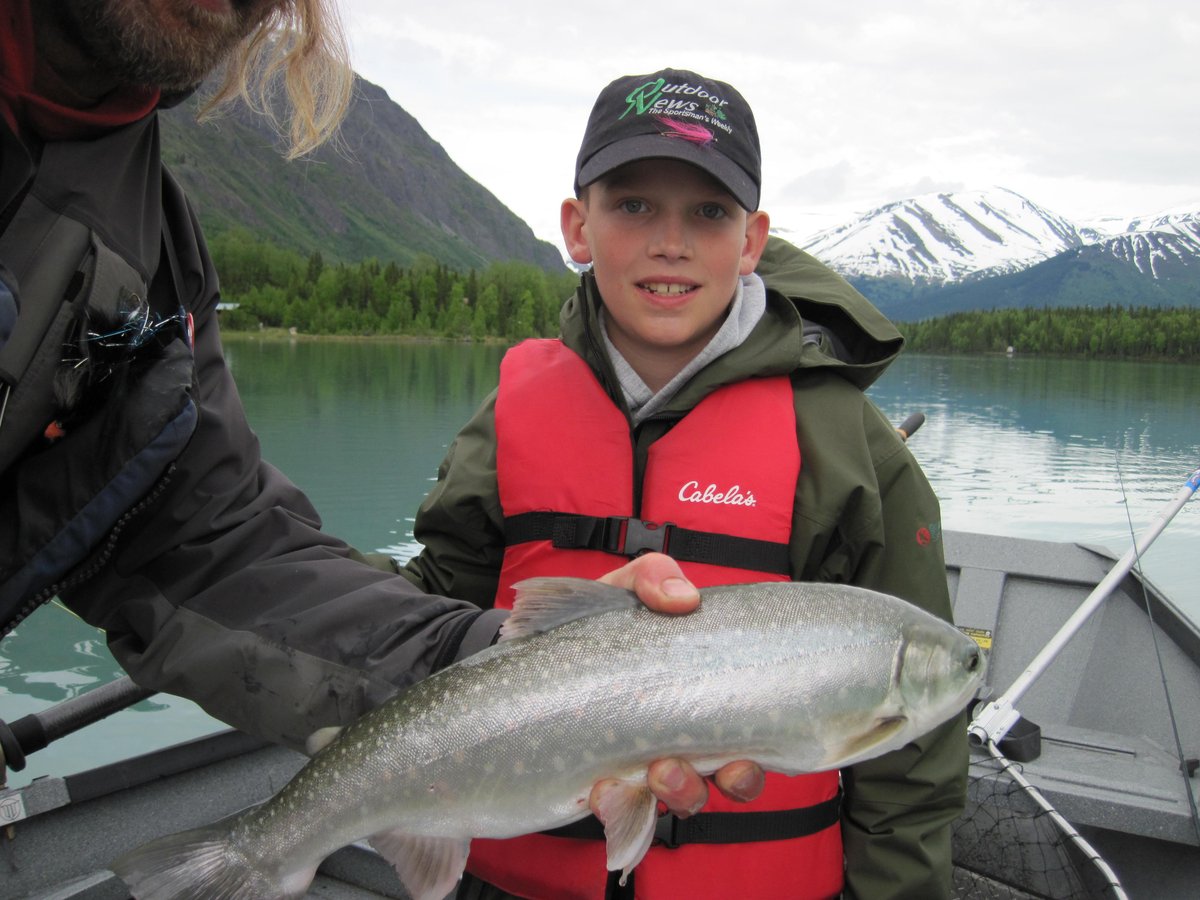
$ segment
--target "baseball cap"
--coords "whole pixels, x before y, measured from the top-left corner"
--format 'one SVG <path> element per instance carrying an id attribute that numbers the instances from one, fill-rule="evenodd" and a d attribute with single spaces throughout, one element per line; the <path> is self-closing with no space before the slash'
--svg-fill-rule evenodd
<path id="1" fill-rule="evenodd" d="M 731 85 L 686 70 L 666 69 L 647 75 L 627 75 L 614 80 L 601 91 L 591 112 L 576 164 L 575 192 L 625 163 L 651 158 L 677 159 L 699 167 L 720 182 L 745 209 L 752 211 L 758 208 L 761 183 L 761 151 L 753 113 L 744 98 Z"/>

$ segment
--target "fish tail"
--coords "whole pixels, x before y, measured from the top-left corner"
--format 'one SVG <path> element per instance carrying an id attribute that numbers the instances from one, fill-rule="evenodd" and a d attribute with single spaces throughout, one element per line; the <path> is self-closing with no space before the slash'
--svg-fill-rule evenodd
<path id="1" fill-rule="evenodd" d="M 153 840 L 125 854 L 112 864 L 112 871 L 123 880 L 136 900 L 258 900 L 303 897 L 315 871 L 315 867 L 299 872 L 290 873 L 283 879 L 275 877 L 253 864 L 231 839 L 228 823 L 218 823 Z"/>

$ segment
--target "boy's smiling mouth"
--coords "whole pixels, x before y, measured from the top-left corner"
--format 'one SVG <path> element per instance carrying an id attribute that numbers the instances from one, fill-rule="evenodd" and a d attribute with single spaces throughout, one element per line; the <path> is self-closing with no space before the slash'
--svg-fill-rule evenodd
<path id="1" fill-rule="evenodd" d="M 658 282 L 642 282 L 638 284 L 639 288 L 650 293 L 662 296 L 675 296 L 684 294 L 696 290 L 697 286 L 693 284 Z"/>

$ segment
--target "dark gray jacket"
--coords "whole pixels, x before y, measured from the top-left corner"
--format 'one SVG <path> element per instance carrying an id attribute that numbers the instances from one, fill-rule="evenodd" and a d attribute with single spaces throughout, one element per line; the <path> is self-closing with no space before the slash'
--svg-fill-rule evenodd
<path id="1" fill-rule="evenodd" d="M 20 315 L 0 332 L 0 362 L 8 357 L 0 392 L 13 401 L 0 425 L 0 626 L 10 626 L 55 594 L 89 623 L 105 630 L 112 653 L 140 685 L 191 698 L 214 716 L 253 734 L 298 747 L 318 727 L 349 722 L 396 690 L 489 643 L 499 617 L 458 601 L 424 595 L 403 578 L 368 566 L 349 546 L 321 532 L 319 516 L 300 490 L 263 460 L 222 354 L 217 324 L 218 283 L 196 219 L 182 192 L 161 164 L 157 114 L 93 140 L 28 147 L 0 123 L 0 265 Z M 87 413 L 60 417 L 49 386 L 60 366 L 63 329 L 77 319 L 71 303 L 113 304 L 116 292 L 146 289 L 151 311 L 163 320 L 178 319 L 154 346 L 131 354 L 119 387 L 84 405 Z M 47 239 L 13 265 L 30 221 L 49 226 Z M 25 329 L 43 313 L 64 318 L 31 342 Z M 67 421 L 67 436 L 50 443 L 41 433 L 55 417 Z M 84 243 L 58 240 L 54 218 Z M 194 343 L 190 348 L 185 315 L 191 314 Z"/>

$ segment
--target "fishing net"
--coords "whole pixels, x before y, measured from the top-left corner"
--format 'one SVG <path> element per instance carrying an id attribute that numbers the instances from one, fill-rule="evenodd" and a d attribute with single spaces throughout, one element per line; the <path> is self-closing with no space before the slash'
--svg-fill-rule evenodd
<path id="1" fill-rule="evenodd" d="M 1058 826 L 1049 813 L 1036 803 L 1026 790 L 993 760 L 974 758 L 970 769 L 967 812 L 956 824 L 953 835 L 955 900 L 1008 900 L 1012 898 L 1049 898 L 1053 900 L 1110 900 L 1119 896 L 1093 860 Z"/>

